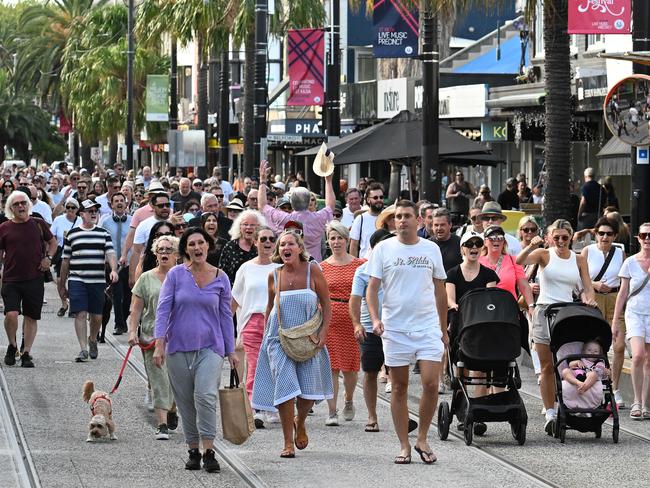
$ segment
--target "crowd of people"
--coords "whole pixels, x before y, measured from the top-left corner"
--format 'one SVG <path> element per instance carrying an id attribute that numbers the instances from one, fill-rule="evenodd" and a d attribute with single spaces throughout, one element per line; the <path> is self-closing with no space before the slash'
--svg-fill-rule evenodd
<path id="1" fill-rule="evenodd" d="M 4 364 L 34 367 L 33 347 L 44 299 L 44 283 L 55 280 L 61 304 L 56 315 L 73 319 L 80 352 L 74 359 L 78 364 L 97 359 L 112 312 L 114 335 L 128 334 L 128 344 L 142 348 L 149 383 L 145 400 L 157 423 L 155 439 L 167 440 L 180 421 L 189 452 L 186 469 L 220 470 L 212 444 L 217 434 L 217 400 L 224 360 L 244 378 L 257 429 L 279 422 L 284 437 L 281 458 L 292 458 L 309 444 L 306 420 L 316 402 L 328 402 L 327 426 L 339 425 L 339 405 L 344 422 L 355 419 L 354 390 L 361 370 L 367 417 L 365 432 L 379 432 L 381 420 L 377 415 L 378 381 L 387 375 L 393 421 L 400 447 L 394 463 L 409 464 L 412 459 L 408 433 L 418 429 L 413 448 L 426 465 L 437 461 L 427 435 L 439 399 L 450 387 L 446 367 L 450 336 L 458 325 L 459 301 L 471 290 L 499 286 L 519 301 L 523 348 L 530 351 L 539 381 L 548 432 L 556 417 L 554 368 L 544 311 L 551 304 L 577 300 L 600 309 L 614 332 L 614 359 L 611 374 L 617 406 L 625 407 L 619 386 L 627 341 L 631 344 L 634 394 L 629 415 L 634 419 L 650 418 L 650 326 L 648 274 L 650 267 L 650 224 L 643 224 L 638 232 L 639 253 L 627 257 L 629 232 L 616 209 L 605 205 L 589 171 L 576 217 L 582 231 L 575 233 L 570 220 L 558 220 L 545 228 L 529 214 L 518 221 L 516 236 L 506 232 L 507 211 L 527 203 L 542 203 L 539 185 L 530 190 L 523 175 L 507 180 L 505 189 L 495 201 L 486 185 L 477 192 L 459 171 L 446 191 L 447 209 L 431 202 L 401 199 L 388 203 L 382 183 L 364 180 L 344 193 L 345 207 L 338 204 L 330 176 L 325 177 L 324 207 L 317 209 L 317 198 L 300 175 L 286 182 L 272 176 L 265 160 L 259 166 L 260 180 L 223 181 L 218 170 L 206 181 L 177 174 L 155 175 L 147 166 L 136 175 L 116 163 L 110 171 L 99 165 L 94 173 L 58 168 L 5 169 L 1 177 L 4 212 L 0 218 L 0 252 L 3 261 L 2 290 L 8 344 Z M 408 417 L 409 374 L 421 376 L 420 425 Z M 316 332 L 306 334 L 308 357 L 297 359 L 287 346 L 298 330 L 317 324 Z M 579 390 L 594 385 L 594 375 L 567 374 L 566 382 Z M 488 426 L 476 422 L 473 433 L 484 436 Z M 489 395 L 488 389 L 475 388 L 474 396 Z M 584 362 L 572 365 L 570 371 L 586 368 Z M 578 254 L 571 247 L 583 243 Z"/>

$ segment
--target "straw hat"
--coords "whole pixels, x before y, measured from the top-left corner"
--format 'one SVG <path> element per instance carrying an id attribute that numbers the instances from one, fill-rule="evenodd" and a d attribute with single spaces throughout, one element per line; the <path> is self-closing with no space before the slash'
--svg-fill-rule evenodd
<path id="1" fill-rule="evenodd" d="M 395 205 L 391 205 L 382 210 L 382 211 L 377 218 L 375 223 L 376 229 L 380 229 L 384 228 L 385 222 L 391 217 L 395 216 L 396 209 Z"/>
<path id="2" fill-rule="evenodd" d="M 314 160 L 313 166 L 313 170 L 315 174 L 321 177 L 325 177 L 331 175 L 334 170 L 334 162 L 333 164 L 334 154 L 327 147 L 327 145 L 323 142 Z"/>

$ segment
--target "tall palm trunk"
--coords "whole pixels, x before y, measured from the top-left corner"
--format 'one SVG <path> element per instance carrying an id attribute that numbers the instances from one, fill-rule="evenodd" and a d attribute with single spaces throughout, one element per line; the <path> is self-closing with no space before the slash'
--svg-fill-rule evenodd
<path id="1" fill-rule="evenodd" d="M 545 161 L 548 178 L 543 216 L 548 224 L 559 218 L 568 218 L 571 209 L 569 183 L 570 170 L 571 104 L 571 86 L 569 37 L 567 31 L 568 14 L 567 0 L 545 0 L 544 5 L 545 78 L 546 89 L 545 115 Z"/>
<path id="2" fill-rule="evenodd" d="M 205 41 L 202 36 L 199 36 L 199 57 L 198 86 L 198 101 L 197 114 L 198 118 L 197 125 L 199 129 L 204 131 L 205 136 L 204 141 L 204 150 L 207 157 L 208 117 L 208 72 L 207 57 L 205 53 Z M 204 166 L 198 168 L 197 172 L 200 178 L 207 178 L 207 160 Z"/>
<path id="3" fill-rule="evenodd" d="M 252 176 L 254 165 L 254 82 L 255 64 L 255 55 L 254 46 L 255 42 L 254 29 L 248 35 L 245 44 L 244 85 L 244 102 L 243 125 L 244 149 L 244 163 L 242 171 L 243 175 Z"/>
<path id="4" fill-rule="evenodd" d="M 113 135 L 109 137 L 108 148 L 108 165 L 113 166 L 116 162 L 117 158 L 118 144 L 117 135 Z"/>

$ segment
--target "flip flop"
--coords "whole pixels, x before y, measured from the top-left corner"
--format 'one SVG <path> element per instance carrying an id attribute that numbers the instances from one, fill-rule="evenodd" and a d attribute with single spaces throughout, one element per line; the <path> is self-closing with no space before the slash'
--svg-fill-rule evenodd
<path id="1" fill-rule="evenodd" d="M 63 317 L 66 313 L 67 311 L 67 307 L 61 307 L 57 312 L 57 316 L 59 317 Z"/>
<path id="2" fill-rule="evenodd" d="M 414 445 L 414 449 L 420 456 L 422 461 L 426 464 L 432 464 L 436 462 L 437 461 L 437 457 L 435 455 L 432 451 L 428 451 L 428 452 L 422 450 L 418 447 Z"/>
<path id="3" fill-rule="evenodd" d="M 395 457 L 394 462 L 396 464 L 411 464 L 411 455 L 406 456 L 400 455 L 399 455 Z"/>
<path id="4" fill-rule="evenodd" d="M 643 415 L 640 403 L 633 403 L 631 406 L 630 414 L 630 418 L 634 420 L 643 420 Z"/>
<path id="5" fill-rule="evenodd" d="M 646 407 L 643 407 L 642 410 L 642 415 L 643 419 L 650 419 L 650 408 Z"/>
<path id="6" fill-rule="evenodd" d="M 377 422 L 372 422 L 374 423 L 369 423 L 365 425 L 365 432 L 379 432 L 379 430 Z"/>
<path id="7" fill-rule="evenodd" d="M 297 417 L 294 421 L 294 443 L 297 449 L 301 450 L 305 449 L 308 445 L 309 440 L 306 431 L 303 424 L 303 435 L 299 435 Z"/>
<path id="8" fill-rule="evenodd" d="M 295 458 L 295 452 L 291 449 L 287 448 L 282 451 L 280 455 L 281 458 Z"/>

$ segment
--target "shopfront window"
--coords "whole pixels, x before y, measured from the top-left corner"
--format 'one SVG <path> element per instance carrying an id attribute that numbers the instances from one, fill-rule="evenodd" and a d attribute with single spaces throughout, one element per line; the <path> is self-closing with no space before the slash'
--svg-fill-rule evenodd
<path id="1" fill-rule="evenodd" d="M 591 51 L 604 50 L 605 47 L 604 42 L 604 34 L 588 34 L 587 37 L 587 51 Z"/>

